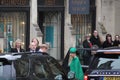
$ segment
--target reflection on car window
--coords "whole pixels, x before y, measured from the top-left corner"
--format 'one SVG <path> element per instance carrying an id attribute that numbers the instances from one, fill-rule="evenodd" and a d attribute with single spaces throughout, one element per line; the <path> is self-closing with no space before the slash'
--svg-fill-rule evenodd
<path id="1" fill-rule="evenodd" d="M 3 73 L 3 62 L 0 62 L 0 76 L 4 76 L 2 75 Z"/>
<path id="2" fill-rule="evenodd" d="M 34 59 L 36 60 L 32 63 L 35 64 L 33 66 L 33 70 L 37 78 L 38 76 L 39 79 L 44 78 L 49 79 L 50 77 L 51 72 L 50 74 L 49 71 L 50 73 L 49 68 L 48 66 L 47 66 L 45 62 L 43 62 L 39 59 Z"/>
<path id="3" fill-rule="evenodd" d="M 3 80 L 7 80 L 4 78 L 9 78 L 9 79 L 16 76 L 15 69 L 12 63 L 12 61 L 9 61 L 3 58 L 4 59 L 0 58 L 0 80 L 2 77 Z"/>
<path id="4" fill-rule="evenodd" d="M 26 77 L 28 75 L 29 71 L 29 59 L 19 59 L 14 62 L 15 64 L 14 65 L 16 69 L 16 76 L 19 77 Z"/>
<path id="5" fill-rule="evenodd" d="M 99 63 L 98 61 L 97 69 L 120 69 L 120 59 L 116 59 L 106 58 L 99 58 Z"/>
<path id="6" fill-rule="evenodd" d="M 55 59 L 51 58 L 48 58 L 47 62 L 48 62 L 53 74 L 56 76 L 60 74 L 63 75 L 64 74 L 58 63 L 57 63 Z"/>

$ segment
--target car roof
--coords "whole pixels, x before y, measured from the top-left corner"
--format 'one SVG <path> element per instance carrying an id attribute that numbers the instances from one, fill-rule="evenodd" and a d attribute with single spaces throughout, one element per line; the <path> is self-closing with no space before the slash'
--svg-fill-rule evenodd
<path id="1" fill-rule="evenodd" d="M 120 48 L 107 48 L 103 49 L 100 49 L 96 51 L 96 54 L 102 53 L 105 54 L 120 54 Z"/>
<path id="2" fill-rule="evenodd" d="M 43 59 L 50 58 L 54 58 L 48 55 L 43 55 L 39 53 L 33 53 L 29 52 L 25 52 L 23 53 L 6 53 L 0 54 L 0 58 L 4 58 L 8 60 L 15 60 L 19 58 L 26 57 L 33 57 L 41 59 L 45 58 Z"/>

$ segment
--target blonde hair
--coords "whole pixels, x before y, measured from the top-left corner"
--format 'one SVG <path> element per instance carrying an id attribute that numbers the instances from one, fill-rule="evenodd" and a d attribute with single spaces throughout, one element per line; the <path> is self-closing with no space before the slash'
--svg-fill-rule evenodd
<path id="1" fill-rule="evenodd" d="M 19 39 L 18 39 L 14 42 L 14 46 L 15 48 L 17 43 L 21 43 L 23 42 Z"/>

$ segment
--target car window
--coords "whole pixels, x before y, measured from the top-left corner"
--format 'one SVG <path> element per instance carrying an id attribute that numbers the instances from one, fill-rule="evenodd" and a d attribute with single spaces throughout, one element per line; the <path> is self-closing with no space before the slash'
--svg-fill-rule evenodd
<path id="1" fill-rule="evenodd" d="M 27 77 L 29 72 L 29 59 L 25 58 L 22 58 L 14 61 L 14 66 L 16 70 L 16 77 Z"/>
<path id="2" fill-rule="evenodd" d="M 64 75 L 64 71 L 63 70 L 56 60 L 53 58 L 48 58 L 47 61 L 52 71 L 52 72 L 55 76 L 60 75 L 58 74 Z"/>
<path id="3" fill-rule="evenodd" d="M 45 61 L 38 58 L 36 58 L 33 62 L 33 67 L 32 65 L 33 72 L 34 72 L 36 77 L 40 79 L 44 78 L 45 79 L 49 79 L 51 77 L 51 73 L 49 68 L 46 62 L 43 62 Z"/>
<path id="4" fill-rule="evenodd" d="M 12 79 L 12 78 L 16 76 L 15 68 L 14 67 L 12 61 L 8 61 L 7 59 L 1 58 L 0 59 L 0 79 L 6 80 L 6 78 Z"/>
<path id="5" fill-rule="evenodd" d="M 120 69 L 120 58 L 118 57 L 114 58 L 110 57 L 96 57 L 96 60 L 95 58 L 92 64 L 96 64 L 97 65 L 92 67 L 92 68 L 99 69 Z"/>

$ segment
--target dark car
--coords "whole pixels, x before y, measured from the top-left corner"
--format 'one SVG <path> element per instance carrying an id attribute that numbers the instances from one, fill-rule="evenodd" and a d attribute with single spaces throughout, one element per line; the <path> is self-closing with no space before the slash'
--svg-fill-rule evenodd
<path id="1" fill-rule="evenodd" d="M 66 73 L 59 63 L 58 62 L 57 60 L 52 57 L 48 55 L 42 55 L 35 53 L 21 53 L 23 54 L 16 53 L 13 53 L 9 54 L 1 54 L 0 57 L 0 80 L 69 80 L 67 79 L 67 75 Z"/>
<path id="2" fill-rule="evenodd" d="M 114 49 L 110 48 L 111 49 L 107 48 L 109 49 L 97 50 L 96 54 L 94 54 L 94 56 L 89 66 L 89 68 L 85 73 L 84 80 L 120 80 L 120 48 L 112 48 Z"/>

